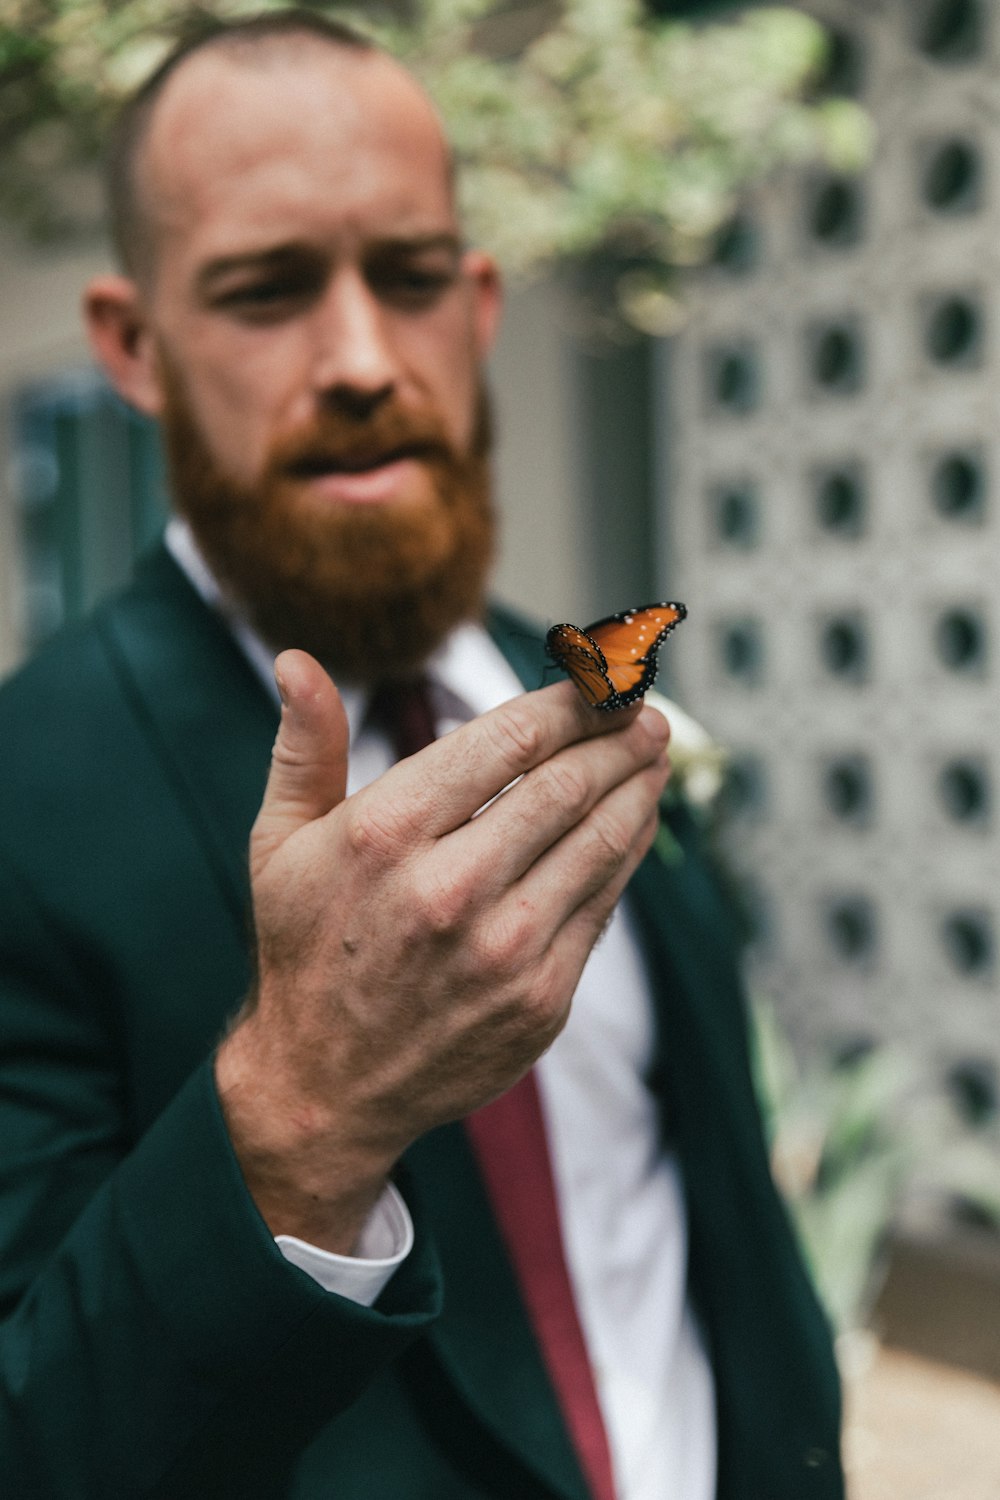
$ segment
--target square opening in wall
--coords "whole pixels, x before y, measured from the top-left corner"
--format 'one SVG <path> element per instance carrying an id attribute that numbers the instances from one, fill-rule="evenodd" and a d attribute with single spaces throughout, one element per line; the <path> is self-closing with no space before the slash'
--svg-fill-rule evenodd
<path id="1" fill-rule="evenodd" d="M 985 356 L 986 326 L 984 297 L 978 289 L 957 289 L 939 292 L 926 293 L 920 298 L 919 323 L 923 353 L 929 365 L 941 372 L 955 372 L 975 370 L 981 367 Z"/>
<path id="2" fill-rule="evenodd" d="M 919 51 L 934 63 L 953 66 L 974 63 L 982 57 L 986 46 L 988 0 L 916 0 L 909 9 L 914 43 Z"/>
<path id="3" fill-rule="evenodd" d="M 862 390 L 866 382 L 866 355 L 861 320 L 852 313 L 809 323 L 804 332 L 804 351 L 806 388 L 813 397 L 842 397 L 855 395 Z"/>
<path id="4" fill-rule="evenodd" d="M 918 148 L 918 178 L 920 202 L 935 215 L 958 216 L 977 213 L 982 200 L 983 166 L 979 144 L 965 135 L 953 134 L 922 141 Z"/>

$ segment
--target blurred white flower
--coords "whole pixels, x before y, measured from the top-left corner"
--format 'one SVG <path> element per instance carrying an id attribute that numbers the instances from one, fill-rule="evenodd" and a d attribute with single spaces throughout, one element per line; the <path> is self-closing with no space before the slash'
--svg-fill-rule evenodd
<path id="1" fill-rule="evenodd" d="M 728 755 L 726 750 L 714 740 L 704 728 L 674 701 L 655 691 L 648 691 L 644 697 L 644 702 L 664 715 L 672 727 L 669 748 L 672 771 L 668 791 L 682 795 L 687 802 L 698 809 L 708 809 L 718 795 L 723 785 Z"/>

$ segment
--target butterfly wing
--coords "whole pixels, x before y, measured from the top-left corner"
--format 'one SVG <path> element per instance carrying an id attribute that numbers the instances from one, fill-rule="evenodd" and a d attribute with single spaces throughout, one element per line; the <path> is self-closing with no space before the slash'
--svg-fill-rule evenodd
<path id="1" fill-rule="evenodd" d="M 680 602 L 654 604 L 622 612 L 595 622 L 584 631 L 571 624 L 559 624 L 548 631 L 545 647 L 551 658 L 570 676 L 588 703 L 607 711 L 624 707 L 640 698 L 652 685 L 657 671 L 657 651 L 664 638 L 687 615 L 686 607 Z"/>
<path id="2" fill-rule="evenodd" d="M 616 707 L 623 707 L 639 698 L 652 686 L 657 670 L 657 651 L 668 633 L 687 616 L 686 606 L 676 602 L 663 602 L 625 611 L 588 625 L 585 635 L 597 645 L 605 660 L 607 678 L 617 698 Z"/>
<path id="3" fill-rule="evenodd" d="M 607 664 L 600 648 L 588 634 L 572 624 L 565 623 L 554 626 L 548 631 L 545 644 L 547 653 L 569 676 L 588 703 L 600 709 L 617 706 L 612 700 L 617 696 L 607 674 Z"/>

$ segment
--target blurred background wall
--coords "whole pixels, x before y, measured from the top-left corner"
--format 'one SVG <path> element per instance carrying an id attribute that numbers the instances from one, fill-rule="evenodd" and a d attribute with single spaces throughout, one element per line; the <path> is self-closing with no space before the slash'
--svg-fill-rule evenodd
<path id="1" fill-rule="evenodd" d="M 685 330 L 657 351 L 662 467 L 662 567 L 693 610 L 674 658 L 683 699 L 732 751 L 726 848 L 742 879 L 756 936 L 755 982 L 775 996 L 799 1036 L 892 1037 L 933 1058 L 958 1089 L 993 1097 L 1000 1058 L 1000 678 L 1000 447 L 1000 10 L 960 0 L 811 0 L 807 8 L 831 26 L 838 87 L 862 99 L 874 119 L 877 146 L 869 169 L 855 178 L 813 171 L 785 175 L 755 196 L 692 291 Z"/>

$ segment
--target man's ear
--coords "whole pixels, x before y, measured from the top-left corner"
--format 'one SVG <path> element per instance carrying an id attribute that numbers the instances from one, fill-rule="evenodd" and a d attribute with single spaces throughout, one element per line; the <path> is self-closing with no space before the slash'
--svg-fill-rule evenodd
<path id="1" fill-rule="evenodd" d="M 84 316 L 92 350 L 118 393 L 126 402 L 148 416 L 157 417 L 162 409 L 162 390 L 154 340 L 147 320 L 138 286 L 126 276 L 110 274 L 93 279 L 84 293 Z"/>
<path id="2" fill-rule="evenodd" d="M 485 358 L 491 350 L 499 327 L 503 298 L 501 277 L 496 261 L 486 251 L 470 250 L 463 255 L 463 270 L 472 287 L 474 302 L 473 317 L 477 351 L 480 358 Z"/>

